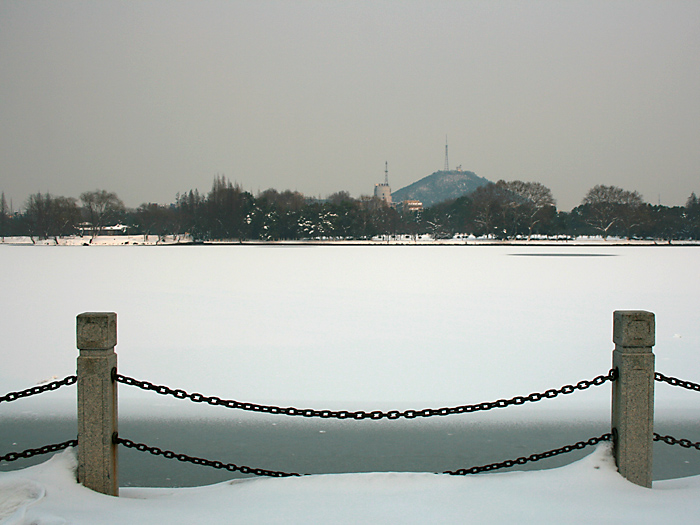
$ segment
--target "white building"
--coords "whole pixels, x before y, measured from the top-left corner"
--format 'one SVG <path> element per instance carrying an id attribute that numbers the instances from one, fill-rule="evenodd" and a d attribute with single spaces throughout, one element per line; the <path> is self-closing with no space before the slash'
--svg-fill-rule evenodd
<path id="1" fill-rule="evenodd" d="M 418 200 L 403 200 L 401 207 L 403 212 L 407 212 L 416 213 L 423 211 L 423 203 Z"/>
<path id="2" fill-rule="evenodd" d="M 381 183 L 375 185 L 374 193 L 374 197 L 378 199 L 383 200 L 388 206 L 392 206 L 391 190 L 388 181 L 388 161 L 385 164 L 385 180 L 383 184 Z"/>
<path id="3" fill-rule="evenodd" d="M 379 199 L 385 201 L 388 206 L 391 206 L 392 202 L 390 185 L 386 184 L 376 184 L 374 191 L 374 197 Z"/>

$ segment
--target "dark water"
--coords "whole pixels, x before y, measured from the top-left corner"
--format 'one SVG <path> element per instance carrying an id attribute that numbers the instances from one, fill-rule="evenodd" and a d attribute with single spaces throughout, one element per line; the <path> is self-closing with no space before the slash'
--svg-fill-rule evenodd
<path id="1" fill-rule="evenodd" d="M 265 469 L 303 473 L 328 473 L 384 471 L 441 472 L 498 462 L 545 451 L 603 434 L 609 431 L 605 424 L 494 424 L 482 423 L 475 425 L 460 423 L 418 421 L 404 422 L 293 420 L 276 418 L 276 421 L 168 420 L 120 419 L 120 436 L 131 440 L 189 455 Z M 120 486 L 196 486 L 215 483 L 242 475 L 179 462 L 120 447 L 119 451 Z M 54 419 L 2 418 L 0 422 L 0 455 L 75 438 L 76 420 Z M 700 475 L 700 451 L 655 442 L 654 447 L 654 480 Z M 700 437 L 700 421 L 672 424 L 657 424 L 656 432 L 698 441 Z M 578 460 L 592 451 L 591 447 L 582 450 L 514 468 L 522 470 L 554 468 Z M 0 471 L 14 470 L 44 461 L 48 456 L 0 464 Z"/>

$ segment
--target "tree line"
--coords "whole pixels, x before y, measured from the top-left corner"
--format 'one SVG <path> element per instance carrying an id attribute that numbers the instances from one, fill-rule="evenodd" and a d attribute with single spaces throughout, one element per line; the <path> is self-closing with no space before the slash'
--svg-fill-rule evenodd
<path id="1" fill-rule="evenodd" d="M 426 210 L 424 216 L 433 229 L 432 233 L 437 236 L 450 236 L 463 231 L 477 236 L 488 235 L 498 239 L 530 238 L 534 235 L 552 237 L 592 236 L 668 240 L 700 240 L 700 199 L 692 192 L 684 206 L 671 207 L 646 203 L 638 192 L 625 190 L 615 186 L 596 185 L 587 192 L 580 205 L 569 212 L 557 210 L 550 190 L 539 183 L 510 182 L 500 181 L 479 188 L 471 194 L 452 201 L 439 204 Z"/>
<path id="2" fill-rule="evenodd" d="M 42 193 L 31 194 L 22 213 L 12 213 L 2 192 L 0 204 L 0 237 L 22 235 L 34 238 L 47 238 L 79 234 L 92 236 L 105 233 L 107 226 L 127 224 L 129 233 L 161 236 L 185 233 L 200 241 L 224 240 L 368 239 L 378 235 L 431 235 L 435 238 L 451 238 L 458 234 L 504 239 L 593 235 L 664 240 L 700 240 L 700 200 L 693 192 L 684 206 L 670 207 L 646 203 L 639 193 L 614 186 L 596 185 L 587 192 L 580 205 L 569 212 L 557 210 L 551 190 L 540 183 L 516 181 L 490 183 L 465 196 L 438 204 L 419 212 L 405 211 L 399 206 L 393 207 L 376 198 L 364 196 L 357 199 L 342 190 L 323 199 L 308 198 L 296 191 L 268 189 L 254 196 L 222 176 L 216 176 L 210 191 L 205 195 L 193 190 L 177 195 L 175 201 L 167 205 L 145 203 L 135 209 L 128 209 L 114 192 L 99 190 L 83 192 L 78 199 Z"/>

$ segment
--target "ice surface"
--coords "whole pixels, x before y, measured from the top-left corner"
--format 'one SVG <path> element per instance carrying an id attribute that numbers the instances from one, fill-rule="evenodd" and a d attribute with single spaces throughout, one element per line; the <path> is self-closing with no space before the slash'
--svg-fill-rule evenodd
<path id="1" fill-rule="evenodd" d="M 696 247 L 617 247 L 329 246 L 110 247 L 0 246 L 0 284 L 6 304 L 0 324 L 5 349 L 0 391 L 23 389 L 40 381 L 75 373 L 75 315 L 87 311 L 115 311 L 118 315 L 119 372 L 172 387 L 251 402 L 336 409 L 398 409 L 449 406 L 529 394 L 605 374 L 611 366 L 612 312 L 617 309 L 646 309 L 657 315 L 657 369 L 665 374 L 699 381 L 700 313 L 698 309 L 700 250 Z M 590 409 L 607 418 L 610 391 L 608 385 L 517 410 L 519 418 L 528 411 L 578 414 Z M 121 386 L 122 410 L 168 409 L 169 400 Z M 692 394 L 661 384 L 657 385 L 657 406 L 697 405 Z M 68 389 L 11 404 L 26 412 L 49 410 Z"/>

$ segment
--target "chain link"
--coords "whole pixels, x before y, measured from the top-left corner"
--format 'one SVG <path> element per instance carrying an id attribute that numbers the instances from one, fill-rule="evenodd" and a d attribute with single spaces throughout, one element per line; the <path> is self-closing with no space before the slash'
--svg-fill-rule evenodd
<path id="1" fill-rule="evenodd" d="M 378 420 L 385 418 L 392 420 L 401 418 L 412 419 L 419 417 L 446 416 L 454 414 L 469 413 L 507 407 L 513 405 L 521 405 L 527 402 L 536 402 L 546 398 L 551 399 L 561 394 L 571 394 L 578 390 L 584 390 L 594 386 L 599 386 L 608 381 L 614 381 L 617 376 L 616 370 L 610 370 L 607 375 L 601 375 L 591 380 L 583 380 L 574 385 L 566 385 L 558 389 L 550 389 L 542 393 L 533 393 L 527 396 L 517 396 L 513 398 L 475 404 L 433 409 L 408 410 L 402 411 L 394 410 L 386 412 L 380 411 L 341 411 L 306 409 L 255 404 L 223 399 L 213 396 L 206 396 L 199 393 L 189 393 L 180 389 L 172 389 L 163 385 L 157 385 L 146 381 L 142 381 L 114 373 L 114 379 L 119 382 L 163 395 L 169 395 L 179 399 L 188 399 L 196 403 L 202 403 L 247 411 L 293 416 L 361 420 L 365 419 Z"/>
<path id="2" fill-rule="evenodd" d="M 48 391 L 58 390 L 58 388 L 76 383 L 77 379 L 77 375 L 70 375 L 61 380 L 51 382 L 43 385 L 39 385 L 19 392 L 10 392 L 0 398 L 0 403 L 14 401 L 21 398 L 28 397 Z"/>
<path id="3" fill-rule="evenodd" d="M 303 409 L 246 403 L 203 395 L 135 379 L 118 374 L 114 369 L 113 380 L 131 386 L 181 399 L 189 399 L 193 402 L 257 412 L 294 416 L 360 420 L 365 419 L 377 420 L 385 418 L 390 419 L 442 416 L 483 411 L 554 398 L 561 394 L 569 394 L 617 379 L 617 371 L 613 369 L 606 375 L 600 375 L 589 381 L 585 380 L 573 385 L 565 385 L 558 389 L 549 389 L 544 392 L 476 404 L 435 409 L 378 411 L 342 411 Z M 235 472 L 273 477 L 301 476 L 299 474 L 255 468 L 199 458 L 153 447 L 115 436 L 113 441 L 126 447 L 180 461 Z M 612 439 L 612 434 L 609 433 L 560 448 L 497 463 L 443 472 L 452 475 L 468 475 L 521 465 L 588 447 Z M 10 392 L 0 398 L 0 403 L 7 402 L 53 390 L 76 383 L 78 376 L 72 375 L 63 379 L 17 392 Z M 7 454 L 0 457 L 0 462 L 8 462 L 59 451 L 78 444 L 77 438 L 64 442 Z M 655 380 L 691 390 L 700 391 L 700 385 L 655 372 Z M 700 443 L 653 433 L 653 440 L 700 450 Z"/>
<path id="4" fill-rule="evenodd" d="M 700 392 L 700 385 L 689 381 L 685 381 L 674 377 L 669 377 L 662 374 L 657 371 L 654 375 L 655 380 L 659 382 L 664 382 L 669 384 L 673 386 L 678 386 L 683 388 Z"/>
<path id="5" fill-rule="evenodd" d="M 693 442 L 688 439 L 678 439 L 671 436 L 662 436 L 657 433 L 653 433 L 653 441 L 662 441 L 670 445 L 679 445 L 685 448 L 695 448 L 696 450 L 700 450 L 700 442 Z"/>
<path id="6" fill-rule="evenodd" d="M 295 473 L 288 473 L 244 466 L 239 466 L 232 463 L 224 463 L 220 461 L 214 461 L 202 458 L 195 457 L 184 454 L 180 454 L 167 450 L 163 450 L 157 447 L 152 447 L 142 443 L 138 443 L 116 436 L 113 439 L 115 443 L 120 444 L 128 448 L 133 448 L 142 452 L 147 452 L 153 455 L 162 456 L 168 459 L 175 459 L 182 462 L 188 462 L 197 465 L 201 465 L 233 472 L 238 471 L 244 474 L 253 474 L 257 476 L 282 477 L 301 476 L 301 474 Z"/>
<path id="7" fill-rule="evenodd" d="M 611 432 L 598 437 L 594 437 L 587 440 L 578 442 L 572 445 L 567 445 L 563 447 L 528 456 L 482 466 L 477 466 L 466 469 L 459 469 L 455 471 L 445 471 L 444 474 L 457 475 L 479 474 L 477 473 L 487 472 L 503 468 L 507 468 L 532 462 L 570 452 L 583 449 L 589 446 L 595 445 L 603 441 L 609 441 L 612 437 Z"/>
<path id="8" fill-rule="evenodd" d="M 238 471 L 244 474 L 253 474 L 257 476 L 280 477 L 292 477 L 302 476 L 302 474 L 268 470 L 243 466 L 200 458 L 161 449 L 115 436 L 113 441 L 128 448 L 132 448 L 142 452 L 147 452 L 157 456 L 161 455 L 166 458 L 233 472 Z M 446 471 L 442 474 L 459 475 L 476 474 L 533 462 L 578 450 L 612 439 L 612 434 L 608 433 L 598 437 L 596 437 L 570 445 L 537 454 L 492 464 L 453 471 Z"/>
<path id="9" fill-rule="evenodd" d="M 38 448 L 25 450 L 21 452 L 11 452 L 0 457 L 0 462 L 11 462 L 19 459 L 28 458 L 35 456 L 59 451 L 70 447 L 74 447 L 78 445 L 78 439 L 73 439 L 61 443 L 48 445 Z"/>

